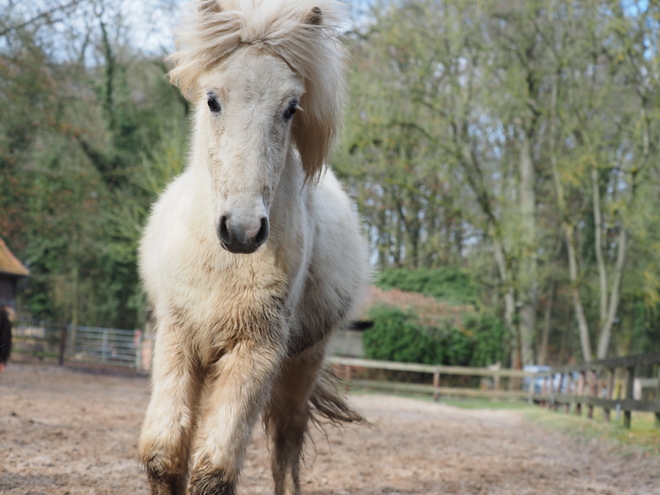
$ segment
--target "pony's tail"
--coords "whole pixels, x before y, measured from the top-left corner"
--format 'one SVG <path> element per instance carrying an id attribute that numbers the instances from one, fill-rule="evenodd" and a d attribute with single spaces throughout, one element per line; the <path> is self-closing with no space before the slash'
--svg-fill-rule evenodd
<path id="1" fill-rule="evenodd" d="M 311 407 L 313 421 L 318 424 L 325 420 L 338 427 L 342 423 L 367 422 L 365 418 L 351 407 L 338 389 L 338 379 L 330 370 L 322 369 L 320 372 L 309 400 Z"/>

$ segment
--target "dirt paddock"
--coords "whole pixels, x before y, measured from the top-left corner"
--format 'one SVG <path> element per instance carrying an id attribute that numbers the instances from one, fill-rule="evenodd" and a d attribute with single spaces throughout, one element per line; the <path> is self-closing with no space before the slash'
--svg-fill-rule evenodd
<path id="1" fill-rule="evenodd" d="M 625 457 L 596 442 L 576 442 L 557 432 L 549 432 L 523 419 L 520 414 L 512 411 L 462 410 L 445 405 L 381 395 L 362 395 L 350 399 L 376 427 L 350 427 L 340 431 L 329 427 L 327 440 L 321 432 L 314 431 L 307 448 L 307 461 L 302 475 L 305 495 L 486 494 L 660 494 L 660 468 L 657 461 L 634 455 Z M 0 376 L 0 493 L 10 495 L 147 494 L 146 479 L 136 461 L 136 441 L 148 398 L 147 379 L 88 374 L 46 365 L 10 364 Z M 269 494 L 273 491 L 263 433 L 259 427 L 252 442 L 238 491 L 242 495 Z"/>

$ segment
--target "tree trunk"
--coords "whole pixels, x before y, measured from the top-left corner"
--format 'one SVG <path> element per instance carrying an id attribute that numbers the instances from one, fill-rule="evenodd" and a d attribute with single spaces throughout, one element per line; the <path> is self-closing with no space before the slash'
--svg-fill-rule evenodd
<path id="1" fill-rule="evenodd" d="M 519 341 L 519 334 L 518 329 L 514 324 L 514 318 L 516 309 L 514 289 L 509 280 L 504 251 L 501 242 L 495 237 L 493 241 L 495 259 L 498 270 L 501 287 L 505 288 L 504 299 L 505 306 L 504 319 L 505 327 L 509 330 L 511 341 L 511 366 L 516 369 L 520 369 L 522 362 Z"/>
<path id="2" fill-rule="evenodd" d="M 550 331 L 552 311 L 556 288 L 556 281 L 553 279 L 548 295 L 548 299 L 544 311 L 544 317 L 543 328 L 540 346 L 538 353 L 538 357 L 537 361 L 539 365 L 545 365 L 547 361 L 549 337 Z"/>
<path id="3" fill-rule="evenodd" d="M 535 188 L 535 176 L 531 153 L 531 137 L 525 132 L 522 144 L 519 167 L 520 178 L 521 241 L 523 249 L 523 257 L 520 264 L 520 274 L 519 281 L 521 285 L 520 293 L 522 306 L 520 310 L 520 338 L 522 361 L 525 365 L 534 363 L 534 342 L 537 316 L 536 315 L 538 295 L 536 243 L 535 214 L 536 203 Z"/>
<path id="4" fill-rule="evenodd" d="M 608 313 L 600 332 L 597 354 L 598 359 L 606 359 L 611 338 L 612 327 L 617 313 L 620 300 L 620 288 L 622 275 L 626 257 L 627 243 L 627 236 L 625 228 L 621 225 L 618 243 L 617 261 L 614 270 L 612 288 L 610 293 Z"/>
<path id="5" fill-rule="evenodd" d="M 602 225 L 598 171 L 594 167 L 591 171 L 592 188 L 594 223 L 594 227 L 595 235 L 594 246 L 599 276 L 600 302 L 600 311 L 599 326 L 602 328 L 605 324 L 608 312 L 608 286 L 606 269 L 602 249 Z"/>
<path id="6" fill-rule="evenodd" d="M 562 228 L 566 242 L 569 265 L 569 275 L 574 309 L 578 323 L 578 329 L 584 362 L 590 362 L 592 354 L 588 324 L 586 320 L 579 290 L 577 259 L 574 243 L 573 228 L 569 221 L 569 217 L 557 164 L 556 150 L 557 132 L 557 101 L 559 86 L 559 73 L 557 73 L 552 89 L 551 96 L 549 132 L 550 136 L 550 160 L 557 199 L 557 203 L 562 216 Z"/>
<path id="7" fill-rule="evenodd" d="M 589 327 L 585 316 L 579 289 L 577 271 L 577 260 L 575 250 L 573 243 L 573 228 L 569 225 L 564 223 L 564 230 L 566 239 L 569 261 L 569 277 L 571 282 L 573 302 L 577 320 L 583 358 L 585 362 L 591 361 L 592 352 L 591 347 L 589 331 Z"/>

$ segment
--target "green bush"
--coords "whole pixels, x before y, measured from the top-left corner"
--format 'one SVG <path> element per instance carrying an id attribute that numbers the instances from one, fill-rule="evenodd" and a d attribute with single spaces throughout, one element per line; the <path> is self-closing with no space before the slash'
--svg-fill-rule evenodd
<path id="1" fill-rule="evenodd" d="M 469 315 L 464 318 L 463 323 L 466 332 L 470 334 L 474 342 L 474 346 L 470 361 L 470 366 L 479 367 L 484 367 L 498 362 L 503 363 L 507 356 L 508 337 L 508 333 L 505 326 L 500 318 L 486 313 L 482 313 L 475 315 Z"/>
<path id="2" fill-rule="evenodd" d="M 411 362 L 427 364 L 438 364 L 442 358 L 442 350 L 439 342 L 426 332 L 413 312 L 406 312 L 391 306 L 377 306 L 371 309 L 369 315 L 373 322 L 373 326 L 365 331 L 363 335 L 363 341 L 366 357 L 372 359 L 402 362 Z"/>
<path id="3" fill-rule="evenodd" d="M 421 293 L 452 304 L 478 304 L 480 297 L 480 292 L 479 288 L 471 276 L 462 270 L 450 266 L 434 269 L 422 269 L 412 270 L 405 268 L 392 268 L 381 270 L 375 284 L 385 290 L 396 288 L 404 291 Z"/>
<path id="4" fill-rule="evenodd" d="M 467 366 L 485 366 L 502 360 L 505 355 L 506 336 L 503 324 L 498 318 L 486 314 L 470 315 L 465 317 L 463 328 L 459 328 L 447 322 L 442 328 L 423 326 L 414 311 L 404 311 L 396 307 L 383 305 L 373 307 L 368 314 L 374 325 L 363 333 L 363 342 L 366 358 L 371 359 L 428 364 Z"/>

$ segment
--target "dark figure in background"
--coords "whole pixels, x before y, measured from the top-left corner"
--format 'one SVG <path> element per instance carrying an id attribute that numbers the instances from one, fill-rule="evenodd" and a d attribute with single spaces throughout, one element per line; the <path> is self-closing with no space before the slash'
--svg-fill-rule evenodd
<path id="1" fill-rule="evenodd" d="M 6 364 L 10 356 L 11 350 L 12 332 L 11 323 L 7 309 L 0 306 L 0 372 L 3 371 Z"/>

